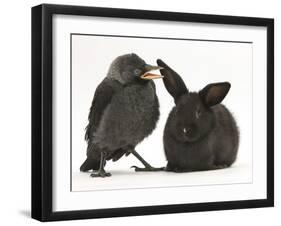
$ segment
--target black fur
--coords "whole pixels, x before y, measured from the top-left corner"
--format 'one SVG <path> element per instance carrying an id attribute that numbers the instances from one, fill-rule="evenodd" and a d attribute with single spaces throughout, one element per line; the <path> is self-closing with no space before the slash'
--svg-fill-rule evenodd
<path id="1" fill-rule="evenodd" d="M 208 85 L 198 93 L 194 92 L 189 92 L 180 76 L 176 73 L 161 60 L 157 60 L 158 65 L 162 67 L 161 74 L 164 75 L 163 81 L 168 91 L 174 98 L 176 105 L 171 111 L 166 123 L 163 140 L 165 152 L 168 163 L 166 167 L 166 171 L 182 172 L 208 170 L 225 168 L 230 166 L 236 159 L 239 143 L 239 132 L 235 121 L 232 115 L 225 106 L 220 103 L 227 94 L 230 88 L 230 83 L 226 82 L 222 83 L 214 83 Z"/>

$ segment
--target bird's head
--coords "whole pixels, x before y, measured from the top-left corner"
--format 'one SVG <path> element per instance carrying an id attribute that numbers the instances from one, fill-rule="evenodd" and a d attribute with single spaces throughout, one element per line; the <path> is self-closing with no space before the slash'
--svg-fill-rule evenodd
<path id="1" fill-rule="evenodd" d="M 127 83 L 138 80 L 141 81 L 147 81 L 158 78 L 163 78 L 163 76 L 158 74 L 153 74 L 152 71 L 161 69 L 161 67 L 157 66 L 153 66 L 148 64 L 136 54 L 132 53 L 133 54 L 127 54 L 117 57 L 112 63 L 109 69 L 108 76 L 109 77 L 113 77 L 111 78 L 116 79 L 122 83 Z"/>

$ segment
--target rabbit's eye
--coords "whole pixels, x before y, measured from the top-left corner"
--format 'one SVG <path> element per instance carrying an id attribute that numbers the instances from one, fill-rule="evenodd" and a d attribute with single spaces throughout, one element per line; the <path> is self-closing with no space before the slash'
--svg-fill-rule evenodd
<path id="1" fill-rule="evenodd" d="M 195 113 L 196 118 L 199 119 L 202 114 L 201 110 L 199 108 Z"/>
<path id="2" fill-rule="evenodd" d="M 191 132 L 191 127 L 184 127 L 183 129 L 183 133 L 187 135 L 189 135 Z"/>

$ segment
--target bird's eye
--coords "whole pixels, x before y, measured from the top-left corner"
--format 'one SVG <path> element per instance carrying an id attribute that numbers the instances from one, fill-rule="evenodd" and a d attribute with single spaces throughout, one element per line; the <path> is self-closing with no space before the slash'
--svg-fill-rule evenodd
<path id="1" fill-rule="evenodd" d="M 197 111 L 195 113 L 196 118 L 199 119 L 202 114 L 201 110 L 199 109 L 197 109 Z"/>
<path id="2" fill-rule="evenodd" d="M 139 69 L 135 69 L 134 72 L 135 75 L 140 75 L 141 74 L 141 70 Z"/>

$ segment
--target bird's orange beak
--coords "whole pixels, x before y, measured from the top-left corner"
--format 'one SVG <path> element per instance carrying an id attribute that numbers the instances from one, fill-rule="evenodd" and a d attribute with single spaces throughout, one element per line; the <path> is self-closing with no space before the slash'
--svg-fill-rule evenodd
<path id="1" fill-rule="evenodd" d="M 142 79 L 149 80 L 160 78 L 161 78 L 165 77 L 163 75 L 151 73 L 151 71 L 153 71 L 163 69 L 163 68 L 159 66 L 147 65 L 146 64 L 145 69 L 146 72 L 142 75 L 141 76 Z"/>

